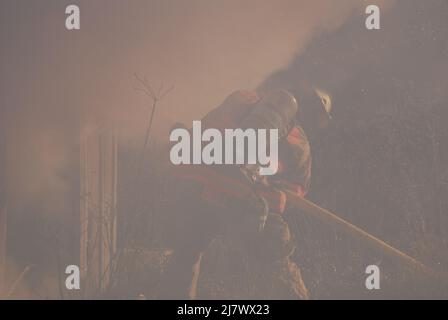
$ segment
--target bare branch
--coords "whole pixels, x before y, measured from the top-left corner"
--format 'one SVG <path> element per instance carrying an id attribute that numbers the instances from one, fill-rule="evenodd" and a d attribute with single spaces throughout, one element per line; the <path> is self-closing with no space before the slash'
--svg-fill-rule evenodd
<path id="1" fill-rule="evenodd" d="M 163 93 L 161 94 L 160 99 L 162 99 L 167 95 L 173 90 L 174 90 L 174 86 L 171 86 L 170 88 Z"/>

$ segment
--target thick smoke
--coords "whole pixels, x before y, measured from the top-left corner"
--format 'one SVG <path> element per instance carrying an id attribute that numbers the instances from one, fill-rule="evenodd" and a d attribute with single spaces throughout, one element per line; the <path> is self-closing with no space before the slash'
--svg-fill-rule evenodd
<path id="1" fill-rule="evenodd" d="M 175 121 L 190 121 L 198 118 L 218 103 L 231 91 L 240 88 L 254 88 L 275 70 L 287 66 L 291 59 L 317 34 L 337 28 L 353 13 L 363 16 L 366 3 L 356 0 L 332 1 L 196 1 L 78 1 L 81 12 L 81 31 L 65 31 L 65 1 L 3 1 L 1 5 L 2 77 L 2 117 L 6 117 L 9 129 L 10 191 L 21 198 L 42 201 L 61 199 L 67 191 L 68 168 L 77 161 L 76 153 L 80 129 L 90 121 L 96 123 L 112 123 L 120 132 L 123 139 L 133 140 L 142 136 L 149 111 L 149 101 L 145 96 L 133 89 L 133 72 L 146 76 L 156 89 L 162 82 L 175 86 L 175 90 L 159 105 L 155 130 L 163 133 Z"/>
<path id="2" fill-rule="evenodd" d="M 81 11 L 81 31 L 69 31 L 65 30 L 65 7 L 74 1 L 37 1 L 9 0 L 0 2 L 1 80 L 1 98 L 0 121 L 7 134 L 7 180 L 10 203 L 10 215 L 28 217 L 27 223 L 16 226 L 20 234 L 10 233 L 10 254 L 17 264 L 24 266 L 30 261 L 42 259 L 32 256 L 43 255 L 41 250 L 28 255 L 29 242 L 39 238 L 28 225 L 39 223 L 46 226 L 45 216 L 53 221 L 71 215 L 76 220 L 79 199 L 78 178 L 79 140 L 81 133 L 100 125 L 115 127 L 123 146 L 140 145 L 148 119 L 150 102 L 146 96 L 134 89 L 134 72 L 146 77 L 157 91 L 162 82 L 168 87 L 174 84 L 175 88 L 158 106 L 154 131 L 162 142 L 168 141 L 166 134 L 171 124 L 178 121 L 189 122 L 199 118 L 219 103 L 233 90 L 257 87 L 272 73 L 287 66 L 307 45 L 315 36 L 338 29 L 352 14 L 363 16 L 367 1 L 351 0 L 321 0 L 317 1 L 279 0 L 259 1 L 157 0 L 151 1 L 131 0 L 76 1 Z M 48 239 L 38 245 L 46 249 L 55 239 Z M 46 257 L 55 258 L 48 248 Z"/>

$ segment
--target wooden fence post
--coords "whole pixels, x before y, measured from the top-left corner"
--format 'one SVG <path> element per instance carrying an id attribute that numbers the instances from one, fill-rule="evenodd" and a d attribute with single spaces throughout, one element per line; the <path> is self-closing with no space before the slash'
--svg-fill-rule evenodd
<path id="1" fill-rule="evenodd" d="M 116 252 L 117 230 L 117 214 L 116 210 L 117 202 L 117 143 L 115 135 L 109 130 L 100 128 L 81 137 L 80 161 L 81 187 L 80 222 L 80 266 L 82 282 L 86 284 L 85 297 L 92 297 L 103 292 L 109 286 L 113 259 Z"/>

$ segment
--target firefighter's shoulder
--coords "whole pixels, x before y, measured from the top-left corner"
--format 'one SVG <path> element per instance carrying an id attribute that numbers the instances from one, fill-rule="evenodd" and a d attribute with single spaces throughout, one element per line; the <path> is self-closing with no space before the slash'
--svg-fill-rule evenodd
<path id="1" fill-rule="evenodd" d="M 260 99 L 260 97 L 257 93 L 257 92 L 250 90 L 237 90 L 233 92 L 228 96 L 227 96 L 223 103 L 223 104 L 240 105 L 249 105 L 257 103 Z"/>

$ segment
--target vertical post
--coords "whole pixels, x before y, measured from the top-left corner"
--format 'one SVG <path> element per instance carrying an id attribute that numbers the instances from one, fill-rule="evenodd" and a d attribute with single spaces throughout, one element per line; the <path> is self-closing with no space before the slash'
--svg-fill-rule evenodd
<path id="1" fill-rule="evenodd" d="M 88 266 L 88 253 L 89 231 L 89 217 L 88 215 L 89 211 L 90 191 L 88 180 L 88 164 L 87 157 L 88 159 L 87 137 L 81 135 L 80 144 L 80 240 L 79 244 L 80 246 L 79 255 L 80 265 L 80 272 L 83 283 L 89 284 L 87 277 L 89 269 Z M 84 296 L 87 294 L 88 290 L 85 286 L 82 287 Z"/>
<path id="2" fill-rule="evenodd" d="M 81 138 L 81 161 L 81 195 L 80 226 L 81 230 L 80 243 L 80 263 L 81 275 L 88 287 L 85 292 L 87 296 L 104 291 L 109 286 L 111 269 L 116 250 L 116 208 L 117 202 L 116 198 L 117 180 L 117 143 L 114 134 L 108 130 L 99 129 Z"/>
<path id="3" fill-rule="evenodd" d="M 6 268 L 7 246 L 7 206 L 6 177 L 6 171 L 7 173 L 6 164 L 6 137 L 5 130 L 0 131 L 0 298 L 5 294 L 6 286 Z"/>
<path id="4" fill-rule="evenodd" d="M 6 253 L 7 249 L 6 245 L 7 225 L 7 208 L 6 203 L 3 203 L 0 208 L 0 298 L 5 294 L 6 286 Z"/>

